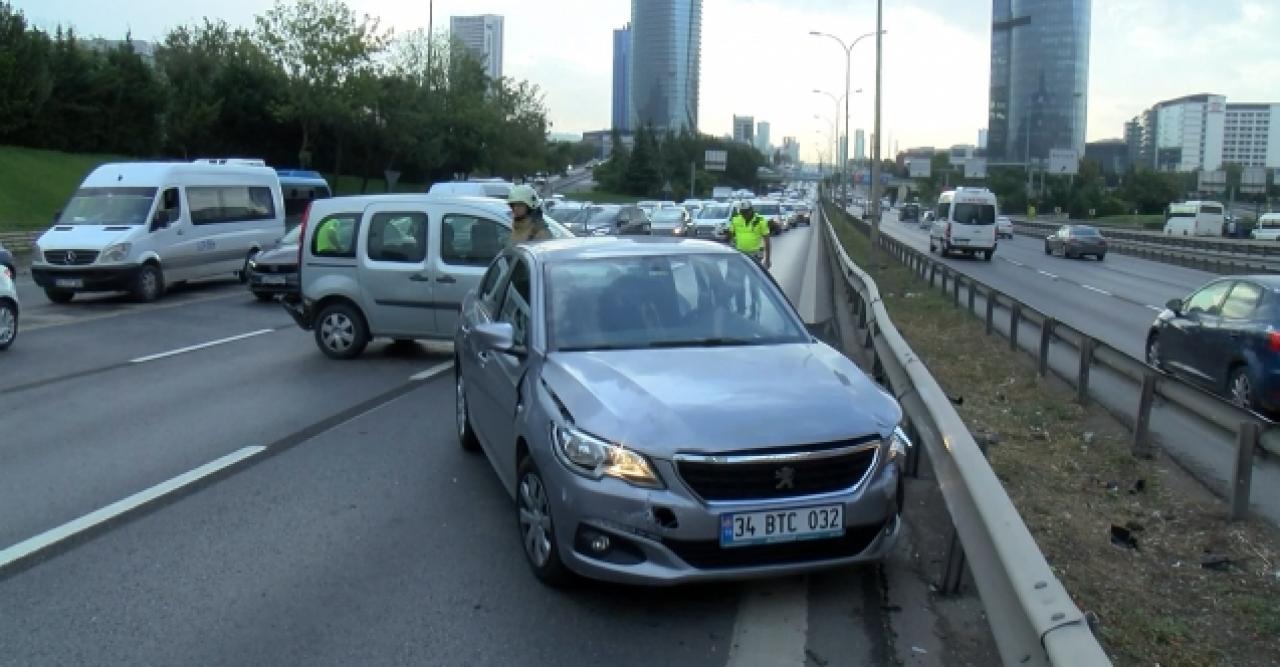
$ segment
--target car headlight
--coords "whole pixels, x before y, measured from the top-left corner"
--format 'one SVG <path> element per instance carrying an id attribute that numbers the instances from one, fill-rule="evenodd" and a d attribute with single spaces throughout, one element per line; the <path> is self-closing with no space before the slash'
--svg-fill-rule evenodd
<path id="1" fill-rule="evenodd" d="M 662 488 L 663 484 L 658 478 L 651 463 L 644 455 L 622 446 L 599 439 L 571 426 L 553 425 L 552 430 L 553 449 L 561 462 L 572 471 L 590 479 L 600 479 L 607 476 L 619 479 L 638 487 L 649 488 Z"/>
<path id="2" fill-rule="evenodd" d="M 256 259 L 249 259 L 247 263 L 247 268 L 251 271 L 256 270 L 257 264 Z"/>
<path id="3" fill-rule="evenodd" d="M 907 453 L 914 445 L 901 427 L 895 427 L 893 433 L 887 440 L 890 460 L 898 460 L 905 459 Z"/>
<path id="4" fill-rule="evenodd" d="M 98 262 L 121 262 L 127 257 L 133 244 L 127 243 L 119 243 L 108 246 L 99 256 Z"/>

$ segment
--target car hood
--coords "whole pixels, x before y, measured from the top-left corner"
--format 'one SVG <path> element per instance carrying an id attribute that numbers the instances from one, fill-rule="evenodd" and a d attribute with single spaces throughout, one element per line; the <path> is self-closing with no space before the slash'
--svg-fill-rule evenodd
<path id="1" fill-rule="evenodd" d="M 542 369 L 541 379 L 566 409 L 576 426 L 597 436 L 634 446 L 647 454 L 667 459 L 677 451 L 735 451 L 830 442 L 873 434 L 887 436 L 902 418 L 898 404 L 841 354 L 822 343 L 798 343 L 789 345 L 551 353 Z"/>
<path id="2" fill-rule="evenodd" d="M 254 260 L 258 264 L 270 264 L 274 265 L 287 264 L 297 264 L 298 254 L 298 244 L 288 244 L 286 245 L 277 245 L 262 251 L 258 253 Z"/>
<path id="3" fill-rule="evenodd" d="M 57 225 L 42 234 L 37 241 L 42 250 L 78 250 L 82 249 L 101 250 L 114 243 L 126 240 L 138 225 Z"/>

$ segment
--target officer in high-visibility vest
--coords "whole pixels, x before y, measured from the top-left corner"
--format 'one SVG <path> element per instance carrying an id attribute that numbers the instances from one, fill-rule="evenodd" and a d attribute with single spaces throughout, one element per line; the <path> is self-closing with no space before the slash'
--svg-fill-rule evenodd
<path id="1" fill-rule="evenodd" d="M 771 266 L 771 248 L 769 236 L 770 231 L 767 219 L 755 213 L 749 200 L 744 200 L 739 205 L 737 214 L 731 219 L 728 230 L 731 242 L 736 249 L 751 257 L 768 270 Z"/>

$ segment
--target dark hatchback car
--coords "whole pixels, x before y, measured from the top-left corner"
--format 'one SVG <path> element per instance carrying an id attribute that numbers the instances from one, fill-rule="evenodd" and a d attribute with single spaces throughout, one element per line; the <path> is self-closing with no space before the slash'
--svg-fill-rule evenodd
<path id="1" fill-rule="evenodd" d="M 1098 261 L 1103 261 L 1107 250 L 1107 241 L 1095 227 L 1084 225 L 1065 225 L 1044 239 L 1044 249 L 1046 256 L 1058 253 L 1068 258 L 1090 256 L 1096 257 Z"/>
<path id="2" fill-rule="evenodd" d="M 904 223 L 920 221 L 920 205 L 913 203 L 903 205 L 899 212 L 899 221 Z"/>
<path id="3" fill-rule="evenodd" d="M 590 206 L 580 214 L 569 227 L 574 234 L 581 236 L 647 235 L 651 233 L 651 221 L 647 213 L 640 207 L 629 205 L 604 204 Z"/>
<path id="4" fill-rule="evenodd" d="M 1189 380 L 1225 397 L 1240 406 L 1274 415 L 1280 412 L 1280 276 L 1262 275 L 1223 278 L 1213 281 L 1185 298 L 1171 300 L 1150 328 L 1146 344 L 1146 357 L 1149 364 Z"/>
<path id="5" fill-rule="evenodd" d="M 248 262 L 248 270 L 247 283 L 254 296 L 263 301 L 272 301 L 276 295 L 296 294 L 299 289 L 298 256 L 298 240 L 301 226 L 295 226 L 272 245 L 258 253 Z"/>

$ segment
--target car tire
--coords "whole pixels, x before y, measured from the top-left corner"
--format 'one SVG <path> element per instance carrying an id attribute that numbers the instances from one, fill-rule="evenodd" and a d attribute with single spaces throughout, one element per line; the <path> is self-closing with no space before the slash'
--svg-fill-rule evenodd
<path id="1" fill-rule="evenodd" d="M 257 300 L 264 302 L 269 302 L 273 301 L 275 297 L 274 293 L 259 291 L 253 291 L 253 294 Z"/>
<path id="2" fill-rule="evenodd" d="M 1046 244 L 1044 247 L 1044 251 L 1045 255 L 1047 255 L 1051 256 L 1052 254 L 1052 250 L 1050 246 Z"/>
<path id="3" fill-rule="evenodd" d="M 995 250 L 991 249 L 992 250 L 987 250 L 983 251 L 983 257 L 984 261 L 988 262 L 992 261 L 994 256 Z"/>
<path id="4" fill-rule="evenodd" d="M 63 304 L 69 303 L 75 298 L 75 292 L 55 289 L 45 289 L 46 296 L 52 303 Z"/>
<path id="5" fill-rule="evenodd" d="M 15 304 L 7 300 L 0 302 L 0 351 L 7 350 L 17 338 L 19 330 L 19 313 Z"/>
<path id="6" fill-rule="evenodd" d="M 1238 365 L 1230 371 L 1228 382 L 1228 398 L 1234 404 L 1247 410 L 1256 410 L 1256 399 L 1251 381 L 1248 376 L 1247 367 L 1243 365 Z"/>
<path id="7" fill-rule="evenodd" d="M 1105 257 L 1105 253 L 1101 253 L 1096 255 L 1097 260 L 1100 262 L 1104 261 Z"/>
<path id="8" fill-rule="evenodd" d="M 522 550 L 533 573 L 542 583 L 552 587 L 560 588 L 571 584 L 575 578 L 573 574 L 562 562 L 555 536 L 555 528 L 550 511 L 550 496 L 540 472 L 531 457 L 526 454 L 518 466 L 516 497 L 517 513 L 517 526 Z"/>
<path id="9" fill-rule="evenodd" d="M 465 395 L 465 381 L 463 377 L 457 360 L 455 360 L 454 370 L 455 374 L 455 410 L 457 433 L 460 446 L 464 451 L 473 452 L 480 450 L 480 445 L 469 417 L 469 408 Z"/>
<path id="10" fill-rule="evenodd" d="M 315 320 L 315 339 L 318 346 L 325 355 L 333 359 L 344 360 L 355 358 L 361 354 L 369 342 L 367 327 L 362 316 L 354 307 L 345 303 L 335 303 L 324 308 Z"/>
<path id="11" fill-rule="evenodd" d="M 158 266 L 152 263 L 142 264 L 138 272 L 131 290 L 131 294 L 136 301 L 146 303 L 155 301 L 163 294 L 164 290 L 163 274 Z"/>

